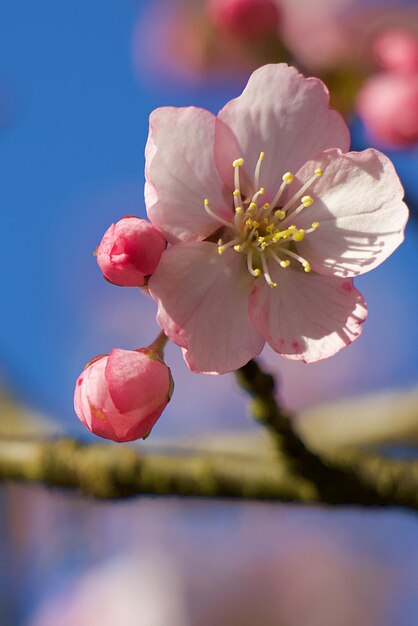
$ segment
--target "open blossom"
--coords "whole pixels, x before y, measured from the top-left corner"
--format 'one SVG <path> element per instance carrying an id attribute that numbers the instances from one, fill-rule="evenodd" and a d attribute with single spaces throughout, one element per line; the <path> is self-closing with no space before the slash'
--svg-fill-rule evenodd
<path id="1" fill-rule="evenodd" d="M 172 245 L 163 253 L 159 266 L 149 281 L 150 294 L 158 303 L 157 319 L 167 336 L 182 347 L 185 359 L 191 370 L 207 373 L 222 373 L 239 368 L 262 350 L 266 340 L 279 355 L 310 362 L 331 356 L 358 337 L 367 311 L 362 297 L 353 285 L 352 277 L 375 268 L 401 243 L 407 216 L 402 187 L 389 159 L 374 149 L 349 153 L 349 132 L 341 116 L 328 108 L 328 92 L 320 80 L 302 77 L 295 69 L 282 64 L 262 67 L 252 75 L 242 95 L 225 106 L 217 116 L 199 108 L 160 108 L 150 116 L 150 134 L 146 151 L 146 201 L 149 218 Z"/>
<path id="2" fill-rule="evenodd" d="M 159 262 L 162 253 L 166 246 L 166 242 L 161 234 L 146 220 L 131 216 L 126 216 L 110 226 L 104 235 L 100 244 L 97 249 L 97 261 L 106 279 L 119 286 L 143 286 L 145 282 L 145 277 L 151 275 L 155 270 Z"/>
<path id="3" fill-rule="evenodd" d="M 104 438 L 119 442 L 131 441 L 148 435 L 169 401 L 172 394 L 173 384 L 170 371 L 157 351 L 147 348 L 133 351 L 129 350 L 115 349 L 108 355 L 99 356 L 88 364 L 77 380 L 74 397 L 75 412 L 83 424 L 93 433 Z"/>

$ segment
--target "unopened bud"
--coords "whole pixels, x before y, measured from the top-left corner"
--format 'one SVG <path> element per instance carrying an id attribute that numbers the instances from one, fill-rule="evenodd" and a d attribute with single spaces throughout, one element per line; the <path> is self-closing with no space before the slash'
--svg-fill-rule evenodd
<path id="1" fill-rule="evenodd" d="M 109 354 L 98 357 L 88 364 L 77 380 L 74 397 L 74 405 L 75 411 L 81 422 L 93 433 L 104 438 L 119 442 L 124 442 L 147 437 L 169 401 L 173 390 L 173 382 L 170 370 L 164 362 L 159 351 L 151 348 L 143 348 L 135 351 L 115 349 Z"/>
<path id="2" fill-rule="evenodd" d="M 145 277 L 151 275 L 156 270 L 162 254 L 166 246 L 166 242 L 162 235 L 146 220 L 131 216 L 123 218 L 109 227 L 97 249 L 97 261 L 106 279 L 112 283 L 121 286 L 143 286 L 146 282 Z"/>

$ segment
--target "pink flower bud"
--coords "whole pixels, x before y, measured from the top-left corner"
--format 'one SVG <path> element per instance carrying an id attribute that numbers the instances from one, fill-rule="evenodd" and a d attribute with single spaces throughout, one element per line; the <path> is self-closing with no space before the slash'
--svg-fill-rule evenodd
<path id="1" fill-rule="evenodd" d="M 207 12 L 210 20 L 219 28 L 233 35 L 241 38 L 259 36 L 274 32 L 277 30 L 279 19 L 279 11 L 277 1 L 273 0 L 208 0 L 207 5 Z"/>
<path id="2" fill-rule="evenodd" d="M 370 78 L 364 85 L 358 96 L 357 103 L 357 110 L 363 121 L 369 134 L 380 144 L 400 148 L 409 146 L 418 141 L 418 77 L 407 76 L 385 73 Z"/>
<path id="3" fill-rule="evenodd" d="M 418 38 L 412 33 L 403 29 L 394 29 L 382 33 L 376 40 L 374 46 L 374 52 L 376 60 L 381 67 L 386 70 L 402 74 L 413 74 L 418 72 Z"/>
<path id="4" fill-rule="evenodd" d="M 106 279 L 114 284 L 122 286 L 143 286 L 145 282 L 145 277 L 151 275 L 157 267 L 166 245 L 165 239 L 148 221 L 132 216 L 128 216 L 119 220 L 116 224 L 112 224 L 105 234 L 97 250 L 97 261 Z"/>
<path id="5" fill-rule="evenodd" d="M 170 399 L 173 388 L 173 382 L 170 371 L 157 351 L 150 348 L 144 348 L 135 351 L 115 349 L 108 355 L 99 356 L 88 364 L 77 380 L 74 397 L 75 412 L 83 424 L 93 433 L 104 438 L 119 442 L 124 442 L 146 437 L 149 433 Z"/>

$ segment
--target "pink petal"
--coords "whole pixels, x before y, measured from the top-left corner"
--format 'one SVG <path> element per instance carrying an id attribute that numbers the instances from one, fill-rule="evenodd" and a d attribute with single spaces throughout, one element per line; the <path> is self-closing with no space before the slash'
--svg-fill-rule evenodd
<path id="1" fill-rule="evenodd" d="M 253 325 L 248 312 L 248 297 L 253 287 L 254 281 L 246 269 L 244 256 L 228 248 L 220 257 L 216 245 L 208 242 L 179 244 L 170 248 L 163 253 L 159 266 L 149 282 L 150 293 L 159 305 L 157 320 L 171 340 L 185 348 L 184 357 L 191 370 L 203 373 L 224 373 L 239 368 L 260 352 L 264 344 L 263 338 Z"/>
<path id="2" fill-rule="evenodd" d="M 402 200 L 403 189 L 392 164 L 386 156 L 375 150 L 369 149 L 359 153 L 353 152 L 344 155 L 335 150 L 329 151 L 316 160 L 307 164 L 297 175 L 300 180 L 307 180 L 317 166 L 323 167 L 324 175 L 316 180 L 308 192 L 314 199 L 314 205 L 304 209 L 294 221 L 299 228 L 309 228 L 312 222 L 319 221 L 320 225 L 316 231 L 306 236 L 297 246 L 298 252 L 310 262 L 313 270 L 322 274 L 340 276 L 352 276 L 364 273 L 374 268 L 387 258 L 403 241 L 405 225 L 408 217 L 408 209 Z M 292 222 L 291 213 L 284 224 Z"/>
<path id="3" fill-rule="evenodd" d="M 155 110 L 150 117 L 150 132 L 146 148 L 146 175 L 145 198 L 149 219 L 164 235 L 169 242 L 199 240 L 206 238 L 221 225 L 204 210 L 204 199 L 209 198 L 211 210 L 228 221 L 232 221 L 232 196 L 224 197 L 222 184 L 214 160 L 214 146 L 215 117 L 207 111 L 193 107 L 183 108 L 166 107 Z"/>
<path id="4" fill-rule="evenodd" d="M 361 334 L 361 324 L 365 320 L 367 312 L 363 298 L 353 286 L 351 279 L 340 279 L 292 269 L 283 269 L 271 261 L 269 265 L 272 278 L 277 282 L 278 287 L 273 289 L 260 279 L 250 298 L 250 312 L 254 323 L 274 350 L 289 359 L 300 360 L 308 363 L 330 357 L 356 339 Z"/>
<path id="5" fill-rule="evenodd" d="M 307 161 L 326 149 L 333 148 L 340 148 L 344 151 L 349 149 L 350 139 L 347 127 L 342 117 L 336 112 L 328 109 L 329 99 L 328 92 L 325 86 L 320 80 L 312 78 L 306 79 L 294 69 L 284 64 L 275 64 L 262 67 L 254 72 L 241 96 L 229 102 L 219 113 L 219 119 L 231 128 L 240 145 L 240 153 L 232 158 L 244 157 L 246 173 L 252 178 L 260 152 L 265 152 L 265 157 L 261 169 L 260 183 L 266 190 L 265 198 L 267 202 L 278 188 L 283 174 L 288 171 L 296 172 Z M 218 141 L 215 141 L 215 150 L 218 151 Z M 219 148 L 224 149 L 221 142 Z"/>

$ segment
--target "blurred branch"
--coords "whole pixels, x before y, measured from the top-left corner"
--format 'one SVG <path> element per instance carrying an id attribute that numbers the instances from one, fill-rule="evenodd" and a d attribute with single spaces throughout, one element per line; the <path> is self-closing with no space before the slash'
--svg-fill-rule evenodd
<path id="1" fill-rule="evenodd" d="M 303 477 L 312 482 L 318 490 L 321 501 L 335 504 L 347 502 L 347 498 L 355 496 L 357 504 L 376 504 L 381 503 L 381 494 L 363 478 L 361 474 L 349 467 L 341 466 L 338 461 L 333 462 L 328 457 L 323 457 L 307 448 L 294 429 L 289 415 L 278 406 L 275 396 L 275 385 L 274 378 L 269 374 L 263 372 L 255 360 L 252 360 L 236 372 L 237 382 L 253 397 L 250 406 L 250 412 L 269 432 L 275 445 L 280 459 L 290 472 Z"/>
<path id="2" fill-rule="evenodd" d="M 392 459 L 374 454 L 353 450 L 339 451 L 338 456 L 327 453 L 323 454 L 308 449 L 294 428 L 289 414 L 282 410 L 276 402 L 274 380 L 272 376 L 262 371 L 256 361 L 250 361 L 247 365 L 236 372 L 238 382 L 252 397 L 250 409 L 254 416 L 269 432 L 275 445 L 280 462 L 293 474 L 303 477 L 316 487 L 320 502 L 332 504 L 398 505 L 418 509 L 418 461 Z M 396 420 L 396 415 L 392 413 L 392 420 Z M 407 403 L 410 409 L 410 397 Z"/>
<path id="3" fill-rule="evenodd" d="M 273 461 L 246 455 L 209 452 L 160 454 L 151 453 L 141 454 L 128 447 L 100 444 L 87 445 L 67 438 L 53 441 L 31 441 L 14 439 L 0 439 L 0 480 L 39 482 L 50 486 L 76 488 L 89 495 L 100 498 L 120 498 L 142 494 L 268 499 L 312 501 L 316 499 L 315 490 L 302 479 L 290 475 Z"/>
<path id="4" fill-rule="evenodd" d="M 0 480 L 35 482 L 50 486 L 72 488 L 97 498 L 121 498 L 142 494 L 196 497 L 254 499 L 354 505 L 396 505 L 418 510 L 418 461 L 393 459 L 356 449 L 340 449 L 330 453 L 330 447 L 307 446 L 293 425 L 301 432 L 310 432 L 303 429 L 304 415 L 295 420 L 278 406 L 275 398 L 273 377 L 261 370 L 254 360 L 236 373 L 240 385 L 251 395 L 251 412 L 270 434 L 270 446 L 262 446 L 258 437 L 252 437 L 244 446 L 237 436 L 233 450 L 229 449 L 225 437 L 219 438 L 210 446 L 204 439 L 188 448 L 174 444 L 163 449 L 150 442 L 144 445 L 141 453 L 129 446 L 105 444 L 83 444 L 70 439 L 23 439 L 16 436 L 0 436 Z M 396 423 L 398 406 L 408 414 L 417 413 L 415 401 L 417 391 L 407 394 L 398 394 L 393 402 L 388 402 L 383 394 L 376 399 L 344 402 L 345 415 L 361 410 L 367 412 L 376 404 L 383 420 Z M 338 403 L 321 409 L 326 423 L 342 404 Z"/>

